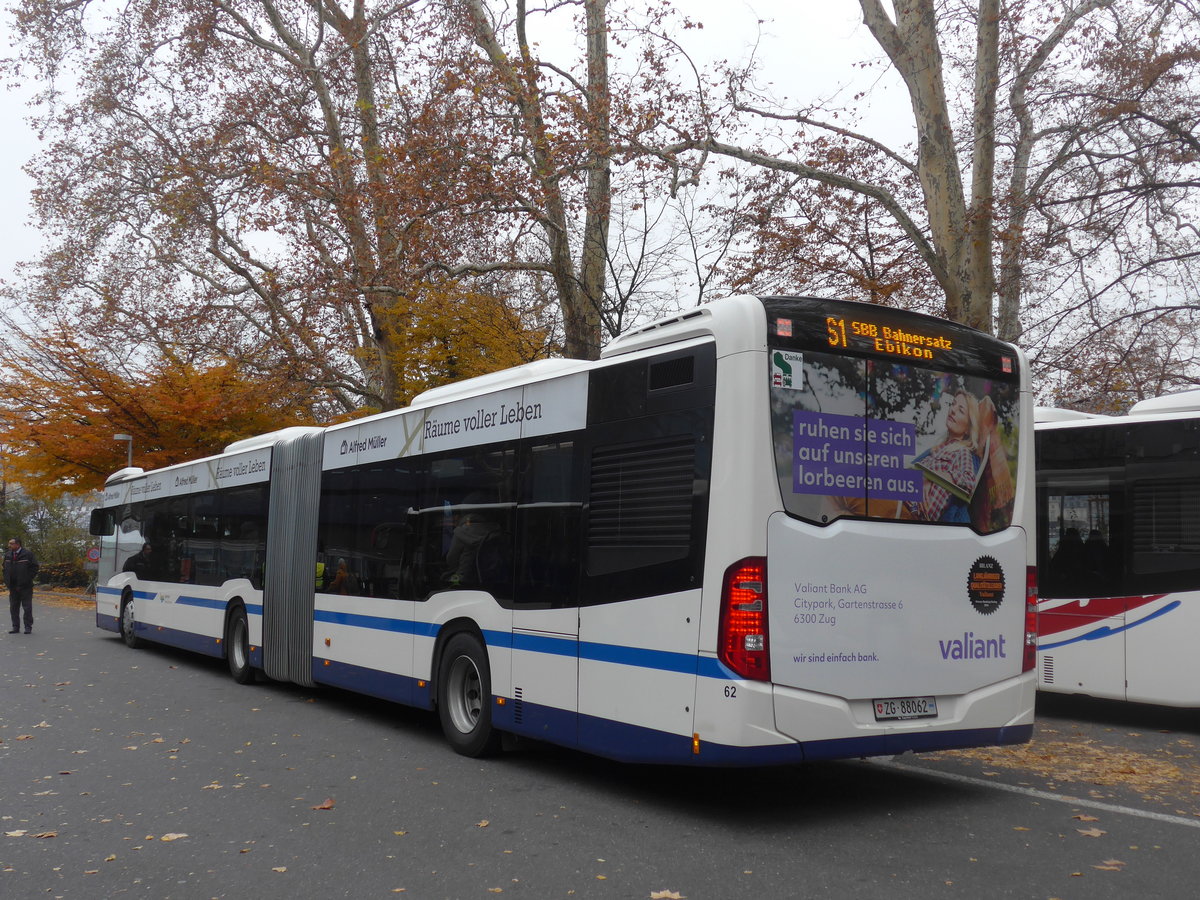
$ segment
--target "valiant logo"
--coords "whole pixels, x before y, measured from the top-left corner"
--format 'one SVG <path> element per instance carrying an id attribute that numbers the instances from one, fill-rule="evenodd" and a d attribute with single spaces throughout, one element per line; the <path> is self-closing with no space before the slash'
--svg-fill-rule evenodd
<path id="1" fill-rule="evenodd" d="M 387 437 L 383 435 L 375 435 L 365 439 L 343 440 L 340 447 L 340 455 L 356 454 L 370 450 L 380 450 L 386 448 Z"/>
<path id="2" fill-rule="evenodd" d="M 963 632 L 961 639 L 957 637 L 938 641 L 941 655 L 944 660 L 965 660 L 1007 658 L 1004 635 L 986 638 L 976 636 L 973 631 Z"/>

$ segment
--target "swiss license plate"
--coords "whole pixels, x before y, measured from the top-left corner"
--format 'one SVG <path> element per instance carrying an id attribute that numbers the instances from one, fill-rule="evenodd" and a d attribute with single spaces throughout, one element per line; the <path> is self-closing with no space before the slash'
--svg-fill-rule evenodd
<path id="1" fill-rule="evenodd" d="M 923 696 L 921 697 L 910 697 L 877 699 L 872 701 L 876 721 L 916 719 L 936 717 L 938 714 L 935 696 Z"/>

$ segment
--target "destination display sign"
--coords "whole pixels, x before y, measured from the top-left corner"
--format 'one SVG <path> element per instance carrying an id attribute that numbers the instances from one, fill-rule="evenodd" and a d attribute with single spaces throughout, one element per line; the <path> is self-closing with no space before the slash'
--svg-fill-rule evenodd
<path id="1" fill-rule="evenodd" d="M 768 331 L 772 344 L 800 349 L 866 356 L 935 367 L 944 370 L 985 374 L 990 377 L 1013 380 L 1018 376 L 1016 350 L 991 336 L 958 324 L 928 316 L 865 303 L 811 298 L 762 298 L 768 313 Z"/>

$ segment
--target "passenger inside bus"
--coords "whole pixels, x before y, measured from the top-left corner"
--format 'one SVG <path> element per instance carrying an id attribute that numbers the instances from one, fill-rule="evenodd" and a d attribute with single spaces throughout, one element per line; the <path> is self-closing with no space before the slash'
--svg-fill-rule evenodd
<path id="1" fill-rule="evenodd" d="M 339 558 L 334 578 L 330 586 L 329 592 L 344 595 L 359 593 L 359 582 L 354 573 L 349 570 L 345 558 Z"/>
<path id="2" fill-rule="evenodd" d="M 446 555 L 447 570 L 444 577 L 452 584 L 478 584 L 481 579 L 478 568 L 481 546 L 500 530 L 500 526 L 490 518 L 484 510 L 479 508 L 467 508 L 457 516 L 450 547 Z M 480 502 L 478 497 L 468 497 L 465 506 Z"/>

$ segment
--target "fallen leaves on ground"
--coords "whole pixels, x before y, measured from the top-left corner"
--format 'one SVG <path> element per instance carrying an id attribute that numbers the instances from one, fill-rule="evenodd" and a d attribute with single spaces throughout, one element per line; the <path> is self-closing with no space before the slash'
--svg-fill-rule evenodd
<path id="1" fill-rule="evenodd" d="M 1025 770 L 1058 784 L 1078 783 L 1105 786 L 1127 786 L 1153 799 L 1176 806 L 1181 795 L 1193 798 L 1200 795 L 1200 765 L 1193 752 L 1175 753 L 1168 747 L 1152 755 L 1085 739 L 1047 739 L 1043 736 L 1021 745 L 948 751 L 930 755 L 934 758 L 977 760 L 990 767 Z M 1092 790 L 1088 795 L 1103 798 L 1105 794 Z"/>
<path id="2" fill-rule="evenodd" d="M 1090 837 L 1100 837 L 1108 833 L 1107 832 L 1096 827 L 1085 829 L 1076 829 L 1079 834 Z"/>
<path id="3" fill-rule="evenodd" d="M 188 837 L 187 833 L 169 833 L 160 837 L 159 840 L 163 842 L 169 842 Z"/>
<path id="4" fill-rule="evenodd" d="M 323 803 L 310 807 L 314 810 L 329 810 L 334 808 L 335 804 L 335 800 L 332 798 L 327 798 Z"/>

